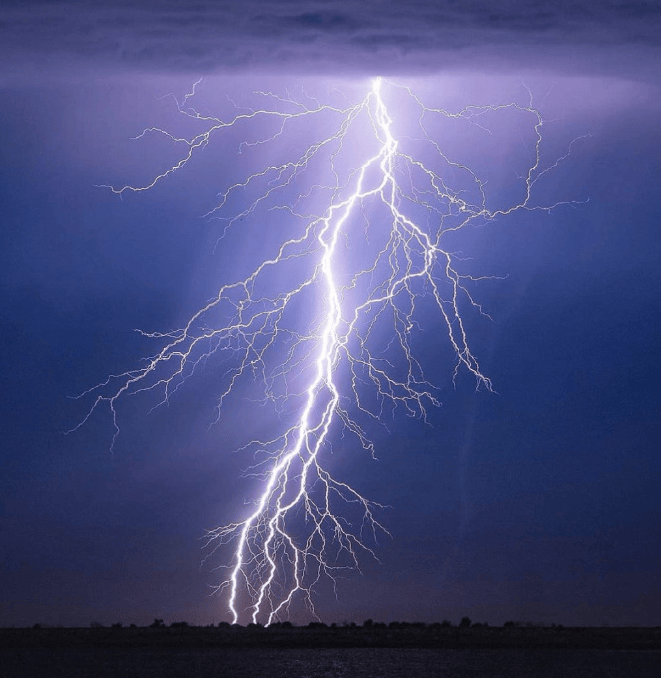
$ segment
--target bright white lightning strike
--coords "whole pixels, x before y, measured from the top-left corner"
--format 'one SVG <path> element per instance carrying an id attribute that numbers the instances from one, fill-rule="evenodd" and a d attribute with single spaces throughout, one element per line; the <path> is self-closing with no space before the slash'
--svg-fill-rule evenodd
<path id="1" fill-rule="evenodd" d="M 276 131 L 241 145 L 248 150 L 274 143 L 298 122 L 329 125 L 329 133 L 304 148 L 297 158 L 268 166 L 226 189 L 209 215 L 225 219 L 225 230 L 265 209 L 286 213 L 301 229 L 243 279 L 225 286 L 179 330 L 147 335 L 163 342 L 163 347 L 140 368 L 112 377 L 82 395 L 96 395 L 85 421 L 99 405 L 109 404 L 115 428 L 113 446 L 119 431 L 116 404 L 121 397 L 143 391 L 160 390 L 164 403 L 197 367 L 217 355 L 229 360 L 218 397 L 218 413 L 241 379 L 260 378 L 266 402 L 274 403 L 284 427 L 271 440 L 249 442 L 260 461 L 251 469 L 264 483 L 252 509 L 238 521 L 209 531 L 207 545 L 211 550 L 230 549 L 226 577 L 217 589 L 225 594 L 234 623 L 246 618 L 268 624 L 284 617 L 299 596 L 314 615 L 313 589 L 325 576 L 334 582 L 340 571 L 357 566 L 360 551 L 371 552 L 379 526 L 374 505 L 348 484 L 332 478 L 325 465 L 332 438 L 351 431 L 365 450 L 374 451 L 361 419 L 379 419 L 385 411 L 403 408 L 407 415 L 424 417 L 427 405 L 438 404 L 434 388 L 426 379 L 411 347 L 420 331 L 417 317 L 434 305 L 459 368 L 466 368 L 484 388 L 492 388 L 469 345 L 461 307 L 478 307 L 468 287 L 479 278 L 460 272 L 461 258 L 444 243 L 464 228 L 521 210 L 552 209 L 531 203 L 534 183 L 554 166 L 540 167 L 542 116 L 530 105 L 469 106 L 455 114 L 425 106 L 410 89 L 389 83 L 418 112 L 412 149 L 425 147 L 428 158 L 425 162 L 401 148 L 383 92 L 384 81 L 377 77 L 360 103 L 338 107 L 264 94 L 273 107 L 240 113 L 229 121 L 203 116 L 188 106 L 195 89 L 178 108 L 182 114 L 209 126 L 191 139 L 178 138 L 159 128 L 144 131 L 166 135 L 187 150 L 176 164 L 143 187 L 112 188 L 116 193 L 145 191 L 186 165 L 213 135 L 246 123 L 277 120 Z M 453 120 L 489 133 L 484 118 L 506 110 L 530 120 L 532 146 L 531 162 L 519 179 L 520 200 L 505 208 L 489 208 L 485 187 L 477 172 L 447 156 L 429 131 L 429 119 Z M 257 197 L 241 210 L 234 203 L 251 189 Z M 286 266 L 288 274 L 273 275 Z M 462 190 L 451 188 L 459 180 Z"/>

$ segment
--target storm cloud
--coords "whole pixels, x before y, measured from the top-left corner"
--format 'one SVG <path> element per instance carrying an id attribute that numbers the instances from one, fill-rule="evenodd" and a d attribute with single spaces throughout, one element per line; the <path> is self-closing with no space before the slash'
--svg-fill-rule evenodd
<path id="1" fill-rule="evenodd" d="M 208 0 L 186 3 L 164 0 L 153 3 L 129 2 L 107 3 L 72 0 L 39 3 L 5 2 L 0 17 L 0 48 L 5 74 L 24 72 L 28 62 L 36 73 L 46 73 L 61 65 L 95 69 L 209 73 L 245 70 L 286 70 L 290 72 L 433 72 L 451 67 L 530 68 L 577 72 L 653 72 L 656 61 L 654 57 L 661 42 L 661 7 L 658 2 L 606 1 L 583 0 L 548 3 L 513 0 L 494 3 L 489 0 L 415 0 L 405 3 L 392 0 L 367 0 L 352 2 L 345 0 L 212 2 Z"/>

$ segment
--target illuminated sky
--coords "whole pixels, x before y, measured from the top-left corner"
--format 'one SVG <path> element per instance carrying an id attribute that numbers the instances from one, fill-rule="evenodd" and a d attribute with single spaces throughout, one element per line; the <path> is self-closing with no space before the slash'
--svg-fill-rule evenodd
<path id="1" fill-rule="evenodd" d="M 322 590 L 317 606 L 324 621 L 471 618 L 496 623 L 517 619 L 579 624 L 660 623 L 659 487 L 661 479 L 658 379 L 661 347 L 658 212 L 660 207 L 659 12 L 653 3 L 572 3 L 566 12 L 516 1 L 495 12 L 489 2 L 467 2 L 358 3 L 230 3 L 222 12 L 203 2 L 184 12 L 176 3 L 116 3 L 110 8 L 83 3 L 44 2 L 39 11 L 6 1 L 0 13 L 0 117 L 5 139 L 0 151 L 2 334 L 0 625 L 150 622 L 154 617 L 203 623 L 227 618 L 219 599 L 206 595 L 219 576 L 210 563 L 200 568 L 202 531 L 235 518 L 248 493 L 237 477 L 247 460 L 234 453 L 244 430 L 268 426 L 235 401 L 219 426 L 213 426 L 213 374 L 183 390 L 168 408 L 149 413 L 144 401 L 122 409 L 123 433 L 111 459 L 109 419 L 99 415 L 73 436 L 61 435 L 86 413 L 80 403 L 67 399 L 111 374 L 131 367 L 153 347 L 131 330 L 166 330 L 179 325 L 225 281 L 240 275 L 245 261 L 273 242 L 236 233 L 216 246 L 218 223 L 201 218 L 238 167 L 236 139 L 209 148 L 191 168 L 145 194 L 118 197 L 94 184 L 146 181 L 176 157 L 162 140 L 131 141 L 145 126 L 178 126 L 170 91 L 182 97 L 197 77 L 206 74 L 199 101 L 213 113 L 249 101 L 255 88 L 285 93 L 287 87 L 328 93 L 336 85 L 355 97 L 377 69 L 418 89 L 433 106 L 526 100 L 525 81 L 547 121 L 548 158 L 560 156 L 574 137 L 589 134 L 539 190 L 541 201 L 590 198 L 586 205 L 504 219 L 466 235 L 465 249 L 481 272 L 503 277 L 480 286 L 478 295 L 494 322 L 471 318 L 475 349 L 498 394 L 474 391 L 474 382 L 437 369 L 435 342 L 421 345 L 444 405 L 430 413 L 429 426 L 399 416 L 374 436 L 379 461 L 335 450 L 338 473 L 358 479 L 362 493 L 391 507 L 379 517 L 394 537 L 379 540 L 379 563 L 363 560 L 363 573 L 341 582 L 337 601 Z M 505 143 L 491 148 L 505 167 L 515 154 Z"/>

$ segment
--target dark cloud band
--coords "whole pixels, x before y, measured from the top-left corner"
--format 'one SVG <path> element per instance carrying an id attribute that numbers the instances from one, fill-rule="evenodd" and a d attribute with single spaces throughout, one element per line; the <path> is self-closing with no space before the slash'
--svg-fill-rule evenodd
<path id="1" fill-rule="evenodd" d="M 126 68 L 145 70 L 213 72 L 242 68 L 267 70 L 395 72 L 433 70 L 449 65 L 506 64 L 576 68 L 578 62 L 583 70 L 617 64 L 620 59 L 608 55 L 623 49 L 632 55 L 654 53 L 661 44 L 661 5 L 657 2 L 605 1 L 584 0 L 549 3 L 520 0 L 493 2 L 489 0 L 412 0 L 405 3 L 392 0 L 363 0 L 359 3 L 339 0 L 295 1 L 249 0 L 219 3 L 208 0 L 186 3 L 164 0 L 155 3 L 121 2 L 112 5 L 71 0 L 28 4 L 9 1 L 0 15 L 0 54 L 9 69 L 28 63 L 46 69 L 62 63 L 113 69 Z M 583 56 L 587 50 L 593 55 L 590 61 Z"/>

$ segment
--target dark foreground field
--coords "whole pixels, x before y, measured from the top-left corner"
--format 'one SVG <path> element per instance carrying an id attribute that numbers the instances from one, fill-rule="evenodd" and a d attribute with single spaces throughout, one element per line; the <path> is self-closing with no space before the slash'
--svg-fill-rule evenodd
<path id="1" fill-rule="evenodd" d="M 141 647 L 194 648 L 217 647 L 250 648 L 410 648 L 481 649 L 544 649 L 661 650 L 661 627 L 648 628 L 528 627 L 523 626 L 499 627 L 476 625 L 464 628 L 437 624 L 402 624 L 329 627 L 321 624 L 299 627 L 278 624 L 265 628 L 255 625 L 247 626 L 194 627 L 174 624 L 170 626 L 130 627 L 0 629 L 0 648 L 31 647 L 84 647 L 137 648 Z"/>
<path id="2" fill-rule="evenodd" d="M 661 629 L 513 628 L 466 628 L 410 625 L 397 628 L 282 628 L 166 628 L 0 629 L 0 675 L 4 678 L 371 678 L 628 678 L 657 678 L 661 673 Z"/>

